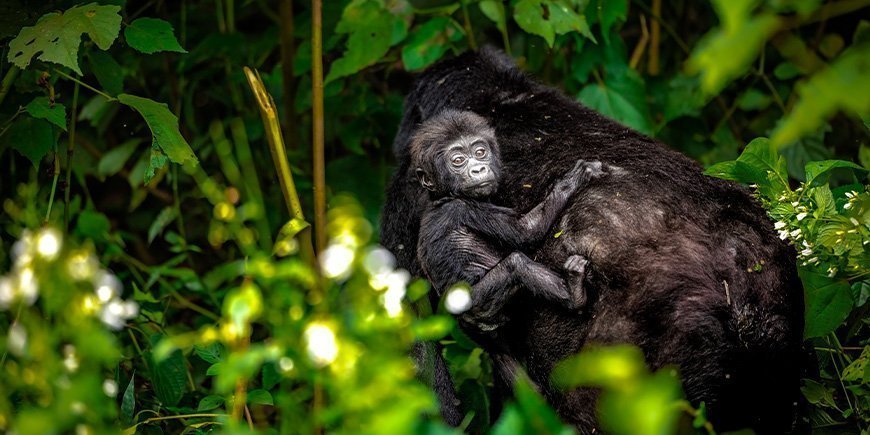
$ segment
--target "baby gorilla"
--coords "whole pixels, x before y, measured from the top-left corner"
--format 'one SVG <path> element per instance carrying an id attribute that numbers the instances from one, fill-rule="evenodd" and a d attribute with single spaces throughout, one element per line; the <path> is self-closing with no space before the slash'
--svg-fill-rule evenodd
<path id="1" fill-rule="evenodd" d="M 569 256 L 564 265 L 567 280 L 547 267 L 532 260 L 520 251 L 542 241 L 574 192 L 604 174 L 601 163 L 579 161 L 561 180 L 557 181 L 543 201 L 526 214 L 485 201 L 497 190 L 501 168 L 499 151 L 493 130 L 483 118 L 472 112 L 448 110 L 427 121 L 416 131 L 410 146 L 411 159 L 420 183 L 430 192 L 431 202 L 422 217 L 417 254 L 425 274 L 439 294 L 457 282 L 465 282 L 472 286 L 470 308 L 460 318 L 490 332 L 504 322 L 503 308 L 520 288 L 527 288 L 535 295 L 557 303 L 571 310 L 580 309 L 586 303 L 586 294 L 583 288 L 587 260 L 579 255 Z"/>

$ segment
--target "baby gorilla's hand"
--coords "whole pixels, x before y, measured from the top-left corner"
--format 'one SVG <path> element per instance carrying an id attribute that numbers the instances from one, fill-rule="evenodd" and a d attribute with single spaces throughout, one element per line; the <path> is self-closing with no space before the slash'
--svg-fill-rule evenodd
<path id="1" fill-rule="evenodd" d="M 574 167 L 566 173 L 564 177 L 555 183 L 554 190 L 560 193 L 570 196 L 578 189 L 590 181 L 601 177 L 606 174 L 605 170 L 606 166 L 599 161 L 592 161 L 578 160 Z"/>

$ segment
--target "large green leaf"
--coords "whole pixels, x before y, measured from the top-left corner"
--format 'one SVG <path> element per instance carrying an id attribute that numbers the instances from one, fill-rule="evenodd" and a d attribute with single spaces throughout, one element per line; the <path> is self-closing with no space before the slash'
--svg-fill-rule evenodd
<path id="1" fill-rule="evenodd" d="M 830 176 L 830 172 L 837 168 L 847 168 L 855 170 L 862 173 L 866 173 L 866 171 L 863 167 L 852 162 L 839 160 L 826 160 L 822 161 L 809 162 L 805 167 L 806 179 L 806 184 L 811 187 L 816 187 L 827 182 Z"/>
<path id="2" fill-rule="evenodd" d="M 496 26 L 502 33 L 507 31 L 506 15 L 504 5 L 500 0 L 482 0 L 479 4 L 479 8 L 484 15 L 496 24 Z"/>
<path id="3" fill-rule="evenodd" d="M 709 33 L 698 43 L 687 64 L 689 73 L 701 73 L 703 90 L 709 95 L 717 94 L 727 83 L 745 73 L 769 37 L 778 29 L 780 21 L 777 16 L 769 14 L 751 15 L 756 2 L 752 0 L 714 0 L 713 4 L 720 18 L 722 25 Z"/>
<path id="4" fill-rule="evenodd" d="M 190 162 L 197 162 L 197 159 L 184 137 L 180 134 L 177 117 L 171 112 L 166 104 L 156 102 L 152 100 L 127 94 L 120 94 L 117 99 L 122 103 L 138 111 L 144 118 L 152 133 L 152 148 L 165 154 L 162 158 L 167 158 L 174 163 L 183 164 Z M 155 158 L 152 153 L 152 164 Z M 158 154 L 157 161 L 161 158 Z"/>
<path id="5" fill-rule="evenodd" d="M 417 70 L 427 67 L 442 57 L 450 47 L 450 43 L 460 40 L 462 36 L 462 29 L 453 19 L 446 17 L 435 17 L 421 26 L 412 33 L 402 48 L 402 60 L 407 70 Z"/>
<path id="6" fill-rule="evenodd" d="M 803 136 L 819 129 L 826 121 L 838 111 L 844 111 L 852 115 L 867 118 L 870 114 L 870 78 L 870 44 L 864 44 L 847 50 L 826 69 L 814 75 L 807 81 L 796 86 L 800 98 L 791 111 L 770 138 L 778 147 L 799 139 Z"/>
<path id="7" fill-rule="evenodd" d="M 578 32 L 590 39 L 595 40 L 584 16 L 565 0 L 520 0 L 514 7 L 514 18 L 518 25 L 526 32 L 543 37 L 551 48 L 555 42 L 555 36 L 572 32 Z"/>
<path id="8" fill-rule="evenodd" d="M 382 58 L 393 44 L 400 42 L 408 31 L 405 22 L 388 11 L 380 2 L 373 0 L 354 0 L 344 9 L 341 20 L 336 27 L 336 33 L 348 35 L 346 50 L 341 58 L 333 62 L 325 81 L 327 83 L 336 79 L 353 74 L 373 64 Z"/>
<path id="9" fill-rule="evenodd" d="M 597 4 L 595 5 L 597 8 L 601 30 L 604 41 L 608 44 L 610 43 L 610 28 L 618 21 L 625 21 L 628 10 L 628 0 L 596 0 Z"/>
<path id="10" fill-rule="evenodd" d="M 187 51 L 183 49 L 175 37 L 173 29 L 170 23 L 160 19 L 148 18 L 139 18 L 126 27 L 124 33 L 126 42 L 133 48 L 143 53 L 148 54 L 164 51 L 186 53 Z"/>
<path id="11" fill-rule="evenodd" d="M 10 126 L 8 131 L 0 138 L 7 144 L 30 160 L 36 168 L 39 163 L 48 152 L 56 147 L 56 136 L 52 126 L 48 121 L 27 116 L 21 116 Z"/>
<path id="12" fill-rule="evenodd" d="M 757 138 L 748 144 L 736 161 L 721 162 L 706 169 L 705 174 L 716 177 L 744 183 L 756 183 L 761 193 L 768 197 L 774 196 L 788 187 L 786 163 L 784 159 L 766 138 Z"/>
<path id="13" fill-rule="evenodd" d="M 124 74 L 121 66 L 110 54 L 100 51 L 90 51 L 87 56 L 90 68 L 99 83 L 107 93 L 113 96 L 123 92 Z"/>
<path id="14" fill-rule="evenodd" d="M 22 28 L 17 37 L 10 42 L 8 60 L 20 68 L 26 68 L 33 57 L 39 54 L 38 59 L 66 66 L 81 75 L 81 71 L 78 64 L 78 52 L 82 34 L 87 33 L 100 49 L 107 50 L 116 38 L 120 29 L 121 17 L 118 13 L 120 6 L 91 4 L 73 7 L 62 13 L 50 13 L 43 16 L 35 26 Z"/>
<path id="15" fill-rule="evenodd" d="M 25 109 L 33 118 L 44 119 L 66 131 L 66 109 L 64 105 L 59 103 L 51 103 L 47 97 L 37 97 L 28 104 Z"/>
<path id="16" fill-rule="evenodd" d="M 830 278 L 819 271 L 807 268 L 799 268 L 799 274 L 805 288 L 805 320 L 804 337 L 809 338 L 823 336 L 835 330 L 848 316 L 853 305 L 853 301 L 849 284 L 844 280 L 837 280 Z"/>
<path id="17" fill-rule="evenodd" d="M 186 389 L 187 373 L 183 356 L 181 351 L 176 350 L 167 357 L 157 361 L 152 360 L 151 369 L 151 380 L 153 384 L 154 390 L 159 400 L 166 406 L 174 406 L 178 404 Z"/>
<path id="18" fill-rule="evenodd" d="M 652 134 L 653 129 L 642 79 L 633 70 L 627 68 L 608 68 L 607 80 L 602 84 L 591 84 L 582 89 L 578 97 L 584 104 L 597 111 L 645 134 Z"/>

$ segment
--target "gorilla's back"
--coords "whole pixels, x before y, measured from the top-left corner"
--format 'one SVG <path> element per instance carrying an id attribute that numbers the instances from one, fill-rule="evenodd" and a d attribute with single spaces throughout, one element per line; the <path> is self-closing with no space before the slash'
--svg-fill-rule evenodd
<path id="1" fill-rule="evenodd" d="M 512 355 L 524 362 L 531 377 L 544 386 L 555 363 L 589 343 L 634 343 L 642 348 L 651 366 L 679 365 L 686 393 L 693 402 L 705 401 L 719 430 L 746 426 L 774 430 L 790 427 L 797 397 L 803 308 L 802 292 L 795 270 L 793 250 L 776 238 L 772 224 L 747 190 L 731 182 L 705 177 L 697 163 L 661 144 L 584 107 L 551 88 L 538 84 L 524 75 L 502 53 L 486 50 L 441 62 L 423 74 L 406 102 L 405 115 L 394 145 L 399 167 L 389 189 L 382 219 L 382 242 L 397 255 L 400 265 L 420 275 L 415 256 L 419 218 L 427 194 L 417 185 L 405 151 L 409 136 L 420 122 L 447 108 L 471 110 L 487 118 L 496 131 L 504 162 L 504 179 L 495 201 L 520 210 L 529 210 L 545 196 L 549 186 L 579 159 L 600 160 L 621 169 L 577 194 L 558 225 L 561 237 L 549 239 L 534 253 L 537 260 L 557 269 L 568 255 L 581 254 L 591 259 L 590 307 L 581 314 L 568 313 L 541 300 L 519 301 L 503 336 L 509 336 Z M 548 398 L 565 419 L 587 429 L 594 426 L 593 391 L 577 390 L 567 393 L 547 391 Z"/>

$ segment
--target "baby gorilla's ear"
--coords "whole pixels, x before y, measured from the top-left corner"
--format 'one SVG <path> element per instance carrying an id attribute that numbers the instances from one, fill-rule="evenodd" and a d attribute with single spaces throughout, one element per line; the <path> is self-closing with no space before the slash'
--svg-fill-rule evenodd
<path id="1" fill-rule="evenodd" d="M 421 184 L 424 188 L 430 191 L 434 191 L 435 186 L 432 180 L 426 173 L 423 169 L 418 167 L 416 169 L 416 173 L 417 177 Z"/>

